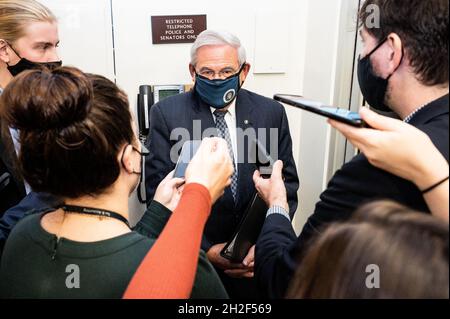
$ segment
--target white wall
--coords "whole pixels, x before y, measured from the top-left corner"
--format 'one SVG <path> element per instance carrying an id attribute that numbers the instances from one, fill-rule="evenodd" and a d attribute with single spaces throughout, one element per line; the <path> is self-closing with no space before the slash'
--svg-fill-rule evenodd
<path id="1" fill-rule="evenodd" d="M 39 0 L 40 2 L 49 7 L 58 18 L 59 26 L 60 45 L 59 52 L 63 60 L 64 65 L 73 65 L 87 72 L 101 74 L 114 81 L 113 44 L 110 4 L 110 0 Z"/>
<path id="2" fill-rule="evenodd" d="M 130 98 L 134 104 L 139 85 L 146 84 L 192 84 L 188 68 L 190 57 L 190 48 L 192 44 L 178 44 L 152 45 L 151 36 L 151 23 L 150 16 L 155 15 L 166 15 L 207 14 L 207 24 L 209 29 L 223 29 L 235 33 L 241 40 L 247 51 L 247 61 L 253 65 L 253 70 L 257 70 L 265 61 L 270 63 L 270 59 L 279 60 L 278 56 L 267 57 L 267 53 L 272 47 L 271 37 L 287 37 L 283 46 L 278 49 L 279 55 L 285 60 L 286 74 L 255 74 L 251 73 L 244 87 L 270 97 L 275 93 L 284 92 L 298 92 L 302 85 L 302 75 L 304 56 L 304 36 L 306 16 L 306 5 L 308 1 L 290 0 L 278 0 L 276 8 L 272 0 L 252 0 L 248 1 L 236 0 L 229 0 L 225 2 L 204 0 L 188 1 L 183 0 L 161 1 L 135 0 L 113 0 L 116 63 L 117 67 L 117 83 L 130 93 Z M 266 31 L 265 37 L 258 37 L 260 41 L 256 44 L 257 24 Z M 275 32 L 281 23 L 285 24 L 287 33 L 280 35 Z M 255 65 L 255 60 L 263 62 Z"/>
<path id="3" fill-rule="evenodd" d="M 307 10 L 304 69 L 302 75 L 304 84 L 300 90 L 303 96 L 332 105 L 339 105 L 338 96 L 350 95 L 341 91 L 346 91 L 351 79 L 353 53 L 351 41 L 344 43 L 348 46 L 344 51 L 340 41 L 346 37 L 351 37 L 355 30 L 347 30 L 348 20 L 351 16 L 352 8 L 351 4 L 357 3 L 358 0 L 312 0 L 308 2 Z M 319 200 L 319 196 L 325 188 L 330 177 L 330 168 L 334 167 L 334 156 L 336 139 L 333 131 L 327 124 L 325 118 L 309 113 L 294 109 L 289 109 L 289 121 L 294 124 L 291 129 L 295 143 L 294 154 L 297 160 L 298 171 L 300 180 L 299 203 L 299 209 L 293 222 L 295 230 L 299 233 L 309 216 L 313 213 L 316 204 Z M 350 59 L 349 68 L 344 62 L 348 63 Z"/>
<path id="4" fill-rule="evenodd" d="M 354 0 L 229 0 L 225 2 L 202 0 L 187 1 L 183 0 L 160 1 L 136 0 L 41 0 L 56 13 L 60 21 L 61 55 L 65 63 L 77 66 L 88 72 L 100 73 L 112 79 L 128 93 L 134 112 L 138 87 L 143 84 L 188 84 L 192 83 L 188 70 L 191 44 L 152 45 L 151 32 L 151 15 L 164 15 L 207 14 L 208 29 L 223 29 L 236 33 L 247 50 L 248 62 L 254 66 L 244 87 L 271 98 L 275 93 L 299 94 L 331 104 L 335 101 L 336 92 L 341 84 L 341 76 L 336 84 L 337 66 L 343 57 L 338 54 L 338 43 L 340 32 L 345 25 L 342 20 L 344 1 L 358 2 Z M 333 143 L 329 129 L 324 119 L 286 106 L 290 124 L 294 147 L 294 157 L 297 163 L 301 187 L 299 194 L 299 210 L 294 221 L 296 230 L 300 231 L 307 217 L 312 211 L 326 183 L 330 164 L 330 150 Z M 138 216 L 142 208 L 136 205 L 133 197 L 133 209 Z"/>

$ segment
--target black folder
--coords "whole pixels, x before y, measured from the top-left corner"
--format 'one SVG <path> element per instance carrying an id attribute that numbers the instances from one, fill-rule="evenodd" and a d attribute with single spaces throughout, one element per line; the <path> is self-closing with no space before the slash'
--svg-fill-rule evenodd
<path id="1" fill-rule="evenodd" d="M 247 255 L 250 249 L 256 242 L 262 229 L 265 219 L 267 213 L 268 207 L 262 198 L 256 193 L 250 203 L 236 231 L 233 235 L 231 239 L 226 245 L 221 252 L 221 256 L 235 263 L 241 263 Z"/>

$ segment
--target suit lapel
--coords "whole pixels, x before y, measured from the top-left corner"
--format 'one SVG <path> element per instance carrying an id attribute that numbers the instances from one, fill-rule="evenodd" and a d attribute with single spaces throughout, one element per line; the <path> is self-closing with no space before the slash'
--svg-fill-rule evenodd
<path id="1" fill-rule="evenodd" d="M 254 108 L 248 99 L 247 91 L 241 89 L 236 102 L 236 124 L 238 132 L 237 137 L 237 144 L 238 152 L 241 150 L 248 151 L 249 147 L 248 143 L 249 141 L 239 136 L 239 133 L 252 128 L 256 129 L 258 127 L 256 124 L 254 114 Z M 253 195 L 254 191 L 253 184 L 253 174 L 256 167 L 253 163 L 248 163 L 248 154 L 242 154 L 238 153 L 238 190 L 237 201 L 238 203 L 237 210 L 240 211 L 246 208 L 248 202 Z"/>
<path id="2" fill-rule="evenodd" d="M 210 131 L 211 133 L 204 137 L 213 137 L 211 136 L 217 137 L 218 135 L 212 113 L 209 106 L 207 106 L 204 102 L 199 99 L 195 93 L 191 93 L 192 102 L 193 108 L 195 115 L 192 120 L 201 120 L 201 129 L 202 135 L 205 130 L 208 130 L 208 134 Z"/>

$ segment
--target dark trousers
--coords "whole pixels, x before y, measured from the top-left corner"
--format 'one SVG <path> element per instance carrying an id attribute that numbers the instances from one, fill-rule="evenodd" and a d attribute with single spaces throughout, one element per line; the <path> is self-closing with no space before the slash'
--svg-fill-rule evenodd
<path id="1" fill-rule="evenodd" d="M 228 294 L 231 299 L 259 299 L 259 296 L 254 278 L 248 279 L 250 278 L 240 278 L 238 279 L 230 277 L 221 270 L 216 268 L 220 278 Z"/>

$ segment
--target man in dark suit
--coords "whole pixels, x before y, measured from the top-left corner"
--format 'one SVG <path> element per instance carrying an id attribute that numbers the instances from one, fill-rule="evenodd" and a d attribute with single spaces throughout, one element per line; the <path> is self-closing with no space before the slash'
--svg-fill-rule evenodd
<path id="1" fill-rule="evenodd" d="M 448 14 L 448 0 L 412 1 L 406 5 L 402 0 L 367 0 L 361 10 L 360 17 L 362 27 L 361 31 L 364 47 L 358 70 L 360 86 L 364 96 L 370 106 L 381 111 L 394 111 L 401 119 L 426 133 L 448 162 L 449 156 L 449 135 Z M 372 166 L 363 154 L 357 156 L 334 175 L 327 188 L 322 194 L 313 214 L 308 220 L 298 239 L 290 223 L 283 215 L 283 208 L 279 213 L 269 214 L 256 246 L 256 281 L 267 297 L 278 298 L 284 297 L 290 280 L 302 255 L 310 239 L 320 235 L 322 229 L 329 223 L 348 219 L 358 206 L 368 201 L 380 199 L 388 199 L 393 200 L 419 211 L 429 212 L 420 189 L 411 182 Z M 382 23 L 378 28 L 371 28 L 366 24 L 374 21 L 370 16 L 373 12 L 374 5 L 378 8 Z M 329 260 L 331 268 L 334 260 Z"/>
<path id="2" fill-rule="evenodd" d="M 199 140 L 206 136 L 220 136 L 227 141 L 235 167 L 231 185 L 225 192 L 224 196 L 214 205 L 210 218 L 205 228 L 202 249 L 207 252 L 209 260 L 216 266 L 231 297 L 251 298 L 257 296 L 253 285 L 254 247 L 241 264 L 232 264 L 226 259 L 220 256 L 220 252 L 236 230 L 245 210 L 256 191 L 252 180 L 252 176 L 257 166 L 248 153 L 252 137 L 257 137 L 275 159 L 282 159 L 285 163 L 284 173 L 290 208 L 290 218 L 295 213 L 297 206 L 298 177 L 292 154 L 292 144 L 288 122 L 283 106 L 274 101 L 241 88 L 251 67 L 245 61 L 245 51 L 236 37 L 228 33 L 206 31 L 199 35 L 192 49 L 190 69 L 195 84 L 194 91 L 165 99 L 151 108 L 151 128 L 149 138 L 150 155 L 146 161 L 146 184 L 148 198 L 152 198 L 159 183 L 175 166 L 180 148 L 185 140 Z"/>

